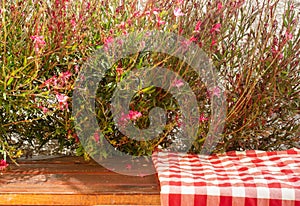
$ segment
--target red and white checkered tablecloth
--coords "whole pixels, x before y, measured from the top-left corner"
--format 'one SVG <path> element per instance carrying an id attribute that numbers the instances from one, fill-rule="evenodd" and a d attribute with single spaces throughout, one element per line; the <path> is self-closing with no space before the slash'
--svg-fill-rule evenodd
<path id="1" fill-rule="evenodd" d="M 291 150 L 272 152 L 257 151 L 235 152 L 229 152 L 224 154 L 207 156 L 185 154 L 181 153 L 161 152 L 155 152 L 152 157 L 159 178 L 161 189 L 161 202 L 163 206 L 191 205 L 204 206 L 300 206 L 300 149 L 289 149 Z"/>

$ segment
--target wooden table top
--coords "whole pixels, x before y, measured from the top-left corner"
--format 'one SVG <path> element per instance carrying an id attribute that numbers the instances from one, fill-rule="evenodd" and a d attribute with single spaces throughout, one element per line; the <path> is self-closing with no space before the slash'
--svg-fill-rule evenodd
<path id="1" fill-rule="evenodd" d="M 122 175 L 111 171 L 101 166 L 94 161 L 84 161 L 82 157 L 61 157 L 45 160 L 25 160 L 19 161 L 19 166 L 11 165 L 9 170 L 0 173 L 0 205 L 93 205 L 129 205 L 160 205 L 160 189 L 156 174 L 144 176 L 132 176 Z M 120 162 L 120 166 L 125 167 L 129 170 L 134 170 L 141 167 L 154 167 L 149 161 L 149 165 L 139 165 L 129 166 L 124 165 Z"/>

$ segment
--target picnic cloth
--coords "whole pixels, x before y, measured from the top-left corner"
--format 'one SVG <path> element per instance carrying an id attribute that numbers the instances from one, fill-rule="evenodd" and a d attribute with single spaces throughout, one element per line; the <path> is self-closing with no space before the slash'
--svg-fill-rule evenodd
<path id="1" fill-rule="evenodd" d="M 160 183 L 161 191 L 161 202 L 163 206 L 191 205 L 204 206 L 300 206 L 300 149 L 288 149 L 290 150 L 271 152 L 260 151 L 228 152 L 223 154 L 206 156 L 202 155 L 197 155 L 157 151 L 153 153 L 152 159 L 157 172 Z"/>

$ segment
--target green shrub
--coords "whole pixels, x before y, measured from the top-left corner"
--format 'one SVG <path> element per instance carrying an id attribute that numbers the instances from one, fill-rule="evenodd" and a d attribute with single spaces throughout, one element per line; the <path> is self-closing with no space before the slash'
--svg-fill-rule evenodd
<path id="1" fill-rule="evenodd" d="M 168 1 L 148 1 L 142 8 L 138 8 L 138 1 L 105 1 L 88 0 L 84 1 L 51 0 L 47 1 L 17 1 L 3 1 L 1 6 L 0 55 L 1 76 L 0 81 L 0 147 L 2 152 L 14 157 L 22 155 L 18 151 L 24 141 L 39 141 L 39 148 L 52 139 L 56 139 L 61 143 L 61 147 L 76 146 L 79 155 L 83 152 L 74 129 L 74 120 L 71 114 L 74 81 L 83 64 L 94 51 L 119 36 L 131 32 L 154 30 L 176 33 L 197 44 L 211 59 L 219 75 L 223 77 L 225 82 L 227 103 L 227 114 L 222 139 L 213 152 L 252 149 L 274 150 L 299 146 L 299 63 L 300 32 L 297 26 L 299 19 L 299 12 L 292 1 L 287 1 L 282 17 L 282 24 L 279 24 L 275 12 L 279 1 L 265 0 L 261 3 L 255 2 L 248 4 L 243 1 L 228 0 L 220 1 L 216 0 Z M 119 61 L 107 72 L 105 80 L 100 83 L 97 101 L 99 128 L 112 145 L 124 152 L 139 155 L 149 154 L 159 145 L 166 147 L 174 142 L 180 126 L 180 113 L 177 105 L 168 92 L 153 88 L 133 98 L 131 111 L 141 112 L 143 116 L 137 119 L 136 124 L 141 128 L 146 128 L 149 123 L 147 116 L 149 109 L 156 106 L 166 109 L 170 114 L 164 134 L 155 140 L 138 143 L 121 134 L 113 123 L 108 104 L 116 84 L 133 69 L 164 62 L 163 66 L 177 72 L 187 81 L 199 99 L 199 108 L 202 112 L 198 135 L 190 152 L 200 152 L 209 128 L 210 109 L 205 109 L 209 101 L 205 86 L 200 81 L 196 81 L 189 67 L 176 58 L 171 58 L 165 54 L 150 53 L 144 52 Z M 12 140 L 15 135 L 21 140 L 16 143 Z M 101 156 L 108 156 L 104 152 Z"/>

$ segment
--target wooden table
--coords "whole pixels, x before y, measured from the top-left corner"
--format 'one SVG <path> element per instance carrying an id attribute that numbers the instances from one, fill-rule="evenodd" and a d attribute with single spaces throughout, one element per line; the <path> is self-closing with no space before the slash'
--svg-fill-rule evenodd
<path id="1" fill-rule="evenodd" d="M 80 157 L 62 157 L 45 160 L 24 160 L 19 162 L 20 166 L 12 165 L 9 170 L 0 173 L 0 205 L 160 205 L 159 184 L 156 175 L 150 175 L 142 177 L 138 177 L 122 175 L 111 171 L 101 166 L 93 161 L 86 162 Z M 127 168 L 134 170 L 135 168 L 131 166 Z M 150 162 L 148 167 L 153 166 Z"/>

